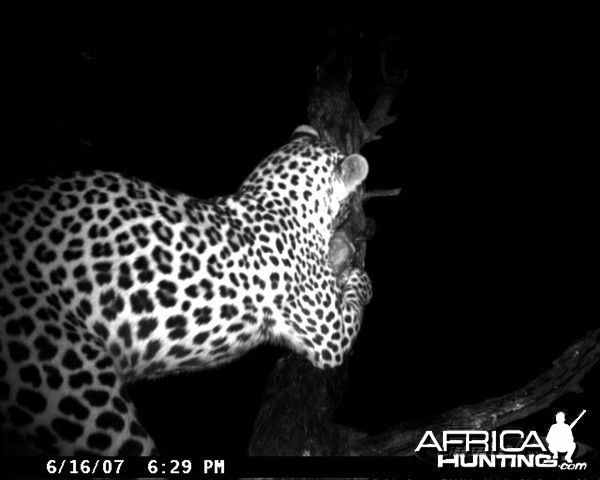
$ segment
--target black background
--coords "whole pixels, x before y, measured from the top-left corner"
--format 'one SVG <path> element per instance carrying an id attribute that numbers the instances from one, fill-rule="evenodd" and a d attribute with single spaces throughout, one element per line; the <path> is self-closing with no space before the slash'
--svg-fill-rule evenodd
<path id="1" fill-rule="evenodd" d="M 232 6 L 228 13 L 203 11 L 67 12 L 59 19 L 20 17 L 10 36 L 6 76 L 13 82 L 4 95 L 14 108 L 7 110 L 11 126 L 4 146 L 2 183 L 58 168 L 94 167 L 122 171 L 204 198 L 233 192 L 262 157 L 287 141 L 295 126 L 306 122 L 306 106 L 316 66 L 326 51 L 332 33 L 349 24 L 369 39 L 384 31 L 399 35 L 393 65 L 410 70 L 393 107 L 399 121 L 380 132 L 384 137 L 363 150 L 370 163 L 369 188 L 403 188 L 399 197 L 369 200 L 365 210 L 377 223 L 377 235 L 368 246 L 367 267 L 376 291 L 351 358 L 351 382 L 338 421 L 375 432 L 402 420 L 409 421 L 514 390 L 544 371 L 574 341 L 597 324 L 597 310 L 590 305 L 597 270 L 592 263 L 592 227 L 596 219 L 597 190 L 592 173 L 592 116 L 597 111 L 592 88 L 596 59 L 585 12 L 439 11 L 420 15 L 379 10 L 373 20 L 322 16 L 322 12 L 241 11 Z M 237 362 L 219 370 L 136 384 L 132 389 L 139 413 L 163 455 L 244 454 L 267 374 L 283 351 L 263 346 Z M 584 407 L 589 411 L 575 430 L 576 439 L 599 448 L 598 368 L 584 381 L 585 395 L 570 395 L 522 424 L 546 431 L 557 408 L 566 408 L 568 421 Z M 370 110 L 377 66 L 367 45 L 355 68 L 353 92 L 362 112 Z"/>

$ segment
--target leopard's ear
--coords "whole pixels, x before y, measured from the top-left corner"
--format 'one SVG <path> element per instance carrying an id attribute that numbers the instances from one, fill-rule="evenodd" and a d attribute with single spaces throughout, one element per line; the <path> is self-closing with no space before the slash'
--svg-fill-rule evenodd
<path id="1" fill-rule="evenodd" d="M 319 135 L 317 131 L 312 127 L 308 125 L 300 125 L 293 132 L 291 137 L 291 141 L 293 141 L 305 137 L 311 137 L 319 139 Z"/>
<path id="2" fill-rule="evenodd" d="M 341 172 L 340 176 L 349 193 L 353 191 L 364 181 L 367 176 L 369 168 L 367 160 L 361 154 L 351 154 L 344 158 L 340 167 Z"/>

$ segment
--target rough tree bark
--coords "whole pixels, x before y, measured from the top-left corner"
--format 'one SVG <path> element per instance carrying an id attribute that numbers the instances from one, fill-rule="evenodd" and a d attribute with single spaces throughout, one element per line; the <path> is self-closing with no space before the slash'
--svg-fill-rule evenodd
<path id="1" fill-rule="evenodd" d="M 415 447 L 426 430 L 437 432 L 453 425 L 490 430 L 524 418 L 547 407 L 554 401 L 568 392 L 581 392 L 580 381 L 600 359 L 600 328 L 576 342 L 560 356 L 546 372 L 516 391 L 472 405 L 463 406 L 423 421 L 401 423 L 380 434 L 370 435 L 334 423 L 334 412 L 344 393 L 347 377 L 347 363 L 334 370 L 320 371 L 298 356 L 290 355 L 278 362 L 268 381 L 262 406 L 256 419 L 248 453 L 252 456 L 301 456 L 382 455 L 406 456 L 413 455 Z M 386 67 L 387 53 L 385 49 L 389 43 L 383 42 L 379 58 L 382 82 L 377 99 L 366 121 L 362 120 L 349 91 L 353 62 L 357 51 L 356 44 L 345 36 L 342 44 L 335 45 L 317 70 L 317 81 L 308 104 L 309 122 L 319 133 L 346 154 L 358 152 L 366 143 L 379 139 L 378 131 L 396 120 L 388 112 L 402 81 L 407 77 L 404 70 L 389 75 Z M 380 192 L 359 191 L 352 199 L 345 214 L 338 220 L 336 234 L 344 235 L 355 247 L 356 253 L 350 264 L 363 267 L 368 237 L 372 228 L 361 206 L 368 197 L 399 193 L 398 191 Z"/>

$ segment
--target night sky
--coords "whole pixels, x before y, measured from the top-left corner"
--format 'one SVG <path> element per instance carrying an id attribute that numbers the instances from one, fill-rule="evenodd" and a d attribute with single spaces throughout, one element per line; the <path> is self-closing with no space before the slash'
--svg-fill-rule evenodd
<path id="1" fill-rule="evenodd" d="M 11 35 L 11 127 L 5 149 L 2 184 L 46 170 L 94 167 L 125 172 L 202 198 L 233 193 L 260 159 L 286 142 L 296 126 L 307 122 L 306 108 L 316 66 L 327 49 L 332 33 L 347 24 L 363 32 L 366 39 L 382 31 L 399 36 L 392 63 L 410 71 L 392 109 L 399 121 L 380 132 L 383 138 L 360 152 L 370 161 L 369 189 L 403 188 L 399 197 L 368 200 L 365 211 L 377 224 L 376 236 L 368 245 L 366 264 L 375 292 L 351 358 L 349 390 L 338 414 L 339 421 L 371 432 L 517 389 L 542 372 L 573 342 L 597 324 L 597 308 L 592 309 L 592 220 L 596 218 L 597 191 L 591 172 L 592 59 L 596 57 L 588 30 L 579 23 L 584 14 L 567 17 L 558 12 L 545 18 L 513 12 L 432 12 L 425 16 L 400 15 L 385 22 L 320 19 L 317 12 L 296 22 L 292 13 L 253 21 L 184 12 L 157 12 L 101 20 L 90 14 L 56 24 L 31 22 Z M 264 347 L 219 370 L 136 384 L 132 391 L 141 418 L 164 455 L 244 454 L 267 375 L 284 350 Z M 543 430 L 553 422 L 555 408 L 566 408 L 568 420 L 584 408 L 589 412 L 577 427 L 576 439 L 600 449 L 600 410 L 596 410 L 600 372 L 597 366 L 583 384 L 588 393 L 569 396 L 522 424 Z M 366 46 L 356 65 L 353 93 L 362 113 L 370 111 L 377 74 L 373 51 Z"/>

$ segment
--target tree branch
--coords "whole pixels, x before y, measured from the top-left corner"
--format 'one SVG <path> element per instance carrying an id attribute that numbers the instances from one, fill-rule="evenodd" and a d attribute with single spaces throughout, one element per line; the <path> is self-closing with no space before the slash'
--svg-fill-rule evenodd
<path id="1" fill-rule="evenodd" d="M 567 393 L 582 393 L 580 382 L 600 359 L 600 328 L 589 333 L 571 346 L 554 362 L 551 368 L 523 387 L 513 392 L 472 405 L 458 407 L 440 415 L 417 423 L 399 424 L 382 434 L 370 436 L 354 432 L 349 442 L 352 455 L 386 455 L 405 456 L 414 454 L 414 449 L 426 430 L 431 430 L 436 433 L 448 427 L 461 427 L 486 430 L 492 430 L 527 417 L 550 406 L 554 401 Z"/>
<path id="2" fill-rule="evenodd" d="M 390 116 L 388 113 L 400 87 L 408 75 L 408 70 L 401 70 L 391 75 L 387 75 L 387 52 L 381 52 L 379 55 L 381 74 L 383 81 L 383 85 L 378 88 L 379 95 L 366 122 L 366 127 L 368 134 L 363 141 L 364 144 L 373 141 L 378 140 L 382 137 L 377 133 L 384 127 L 392 124 L 398 119 L 396 115 Z"/>
<path id="3" fill-rule="evenodd" d="M 378 189 L 367 191 L 364 196 L 364 201 L 365 201 L 371 198 L 396 196 L 401 193 L 401 187 L 396 189 Z"/>

